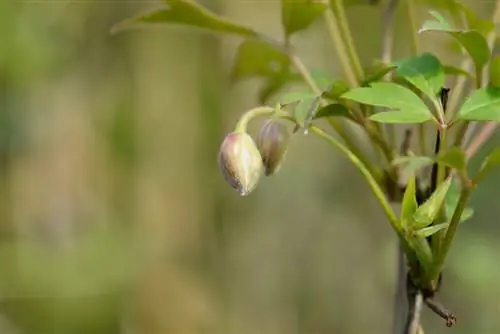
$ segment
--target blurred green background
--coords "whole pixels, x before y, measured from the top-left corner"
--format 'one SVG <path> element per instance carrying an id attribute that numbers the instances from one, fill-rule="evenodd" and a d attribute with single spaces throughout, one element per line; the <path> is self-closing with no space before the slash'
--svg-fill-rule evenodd
<path id="1" fill-rule="evenodd" d="M 240 39 L 219 37 L 179 28 L 157 26 L 110 36 L 109 29 L 117 22 L 141 11 L 158 7 L 162 1 L 6 0 L 0 6 L 0 334 L 138 333 L 310 334 L 335 333 L 390 333 L 395 284 L 396 240 L 361 176 L 346 160 L 314 136 L 294 135 L 286 162 L 277 177 L 263 179 L 253 194 L 243 199 L 224 183 L 215 160 L 220 144 L 242 112 L 257 105 L 258 79 L 231 85 L 229 79 L 231 61 Z M 462 226 L 447 263 L 440 300 L 458 315 L 458 325 L 450 330 L 431 312 L 424 310 L 425 333 L 500 333 L 500 235 L 498 195 L 500 170 L 477 191 L 472 201 L 477 213 L 470 222 Z M 282 34 L 278 0 L 207 0 L 198 2 L 237 21 L 279 38 Z M 321 21 L 293 37 L 293 42 L 309 69 L 325 69 L 339 78 L 342 74 Z M 355 6 L 347 8 L 357 44 L 366 65 L 380 54 L 381 7 Z M 395 33 L 395 57 L 407 56 L 410 49 L 405 13 L 398 9 Z M 425 35 L 418 38 L 425 49 L 446 57 L 448 63 L 458 64 L 444 39 Z M 494 2 L 469 0 L 469 4 L 486 18 Z M 498 142 L 498 137 L 482 150 L 483 155 Z M 420 8 L 420 23 L 426 16 L 426 8 Z"/>

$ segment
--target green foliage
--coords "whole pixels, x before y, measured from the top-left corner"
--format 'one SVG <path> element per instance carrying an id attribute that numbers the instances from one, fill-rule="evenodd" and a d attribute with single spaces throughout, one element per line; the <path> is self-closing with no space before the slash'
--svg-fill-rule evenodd
<path id="1" fill-rule="evenodd" d="M 465 152 L 461 148 L 457 147 L 452 147 L 452 148 L 439 154 L 436 159 L 440 163 L 442 163 L 451 167 L 459 171 L 465 171 L 467 164 L 467 160 Z"/>
<path id="2" fill-rule="evenodd" d="M 231 78 L 234 83 L 249 78 L 261 78 L 265 80 L 265 85 L 260 91 L 259 101 L 264 103 L 286 86 L 289 84 L 300 81 L 300 76 L 291 71 L 289 57 L 280 49 L 261 40 L 249 39 L 244 41 L 239 46 L 233 64 L 231 72 Z"/>
<path id="3" fill-rule="evenodd" d="M 418 208 L 413 217 L 415 222 L 415 227 L 419 228 L 428 226 L 437 218 L 438 214 L 442 207 L 444 203 L 447 193 L 452 181 L 452 178 L 448 178 L 440 184 L 436 190 L 427 201 Z"/>
<path id="4" fill-rule="evenodd" d="M 304 0 L 281 0 L 281 9 L 282 7 L 281 16 L 282 24 L 284 28 L 286 36 L 290 36 L 295 33 L 307 28 L 323 13 L 326 8 L 325 4 L 316 1 Z"/>
<path id="5" fill-rule="evenodd" d="M 307 97 L 299 101 L 297 105 L 294 110 L 294 117 L 296 121 L 299 125 L 303 127 L 307 127 L 308 123 L 313 119 L 316 112 L 320 104 L 321 100 L 321 96 L 314 96 L 310 97 Z"/>
<path id="6" fill-rule="evenodd" d="M 165 8 L 142 14 L 133 18 L 121 22 L 115 25 L 111 30 L 113 33 L 142 24 L 149 24 L 154 23 L 159 24 L 163 24 L 167 23 L 192 27 L 220 33 L 225 33 L 238 35 L 244 37 L 257 37 L 258 33 L 253 29 L 240 25 L 238 25 L 224 18 L 218 16 L 193 1 L 185 0 L 164 0 Z"/>
<path id="7" fill-rule="evenodd" d="M 400 218 L 404 226 L 407 228 L 409 223 L 412 222 L 414 213 L 416 212 L 418 206 L 416 199 L 416 180 L 415 175 L 412 175 L 407 184 L 404 194 L 402 204 L 401 214 Z"/>
<path id="8" fill-rule="evenodd" d="M 492 168 L 500 163 L 500 151 L 496 150 L 485 159 L 474 181 L 469 179 L 467 172 L 469 150 L 461 146 L 470 121 L 500 121 L 500 57 L 491 59 L 493 46 L 488 43 L 495 26 L 494 22 L 480 18 L 471 9 L 455 0 L 417 0 L 432 7 L 429 13 L 433 18 L 424 22 L 419 30 L 412 33 L 434 32 L 447 34 L 463 48 L 474 64 L 475 72 L 470 74 L 467 68 L 444 63 L 434 54 L 427 52 L 386 63 L 375 61 L 369 66 L 360 63 L 349 28 L 344 6 L 368 4 L 365 0 L 339 1 L 281 0 L 281 21 L 284 33 L 283 40 L 276 40 L 259 33 L 255 30 L 229 21 L 188 0 L 165 0 L 165 8 L 141 15 L 118 24 L 114 31 L 144 23 L 164 23 L 177 24 L 243 37 L 234 60 L 231 77 L 233 83 L 250 78 L 264 79 L 264 84 L 259 93 L 259 100 L 263 105 L 273 96 L 278 95 L 278 108 L 260 107 L 247 111 L 236 127 L 241 130 L 251 118 L 259 116 L 276 117 L 289 120 L 324 139 L 347 157 L 365 178 L 399 238 L 412 267 L 417 261 L 425 273 L 419 278 L 426 287 L 435 285 L 458 224 L 471 218 L 474 211 L 466 205 L 473 188 Z M 325 19 L 338 54 L 337 58 L 346 74 L 347 81 L 320 70 L 308 71 L 291 44 L 292 36 L 311 27 L 321 16 Z M 429 122 L 435 132 L 442 140 L 434 153 L 426 154 L 425 131 L 419 131 L 421 156 L 413 155 L 412 141 L 407 137 L 399 144 L 395 138 L 395 123 L 422 129 L 425 122 Z M 394 189 L 387 185 L 384 178 L 390 179 L 393 185 L 400 181 L 402 175 L 410 176 L 402 198 L 402 208 L 399 220 L 388 203 L 388 198 Z M 383 153 L 374 163 L 358 146 L 359 138 L 352 134 L 348 126 L 354 124 L 363 136 L 370 139 L 375 150 Z M 469 86 L 456 84 L 450 96 L 443 94 L 447 76 L 460 76 L 467 83 L 472 80 L 476 89 L 471 92 L 454 90 Z M 437 172 L 431 184 L 437 183 L 437 188 L 428 190 L 418 189 L 422 176 L 429 178 L 422 168 L 434 165 Z M 316 126 L 314 122 L 325 118 L 339 136 L 339 140 Z M 307 90 L 279 94 L 283 88 L 299 83 L 308 86 Z M 448 129 L 458 123 L 460 127 L 456 138 L 451 138 Z M 431 194 L 421 206 L 417 205 L 417 193 L 422 197 L 422 192 Z M 483 75 L 488 75 L 489 85 L 484 85 Z M 457 99 L 465 95 L 463 104 Z M 399 149 L 401 157 L 393 157 Z M 453 18 L 449 22 L 444 16 Z"/>
<path id="9" fill-rule="evenodd" d="M 437 224 L 419 229 L 414 232 L 414 235 L 419 238 L 426 238 L 448 227 L 450 225 L 447 223 L 440 223 L 442 224 Z"/>
<path id="10" fill-rule="evenodd" d="M 488 88 L 484 88 L 478 89 L 472 92 L 463 104 L 458 112 L 457 117 L 458 120 L 478 121 L 500 121 L 500 88 L 495 88 L 492 87 Z"/>
<path id="11" fill-rule="evenodd" d="M 480 32 L 473 30 L 465 30 L 452 27 L 441 14 L 435 11 L 428 12 L 437 20 L 431 20 L 424 22 L 423 26 L 421 27 L 420 32 L 431 31 L 444 32 L 454 37 L 465 49 L 473 60 L 477 70 L 481 70 L 488 61 L 491 55 L 491 52 L 485 37 Z"/>
<path id="12" fill-rule="evenodd" d="M 373 83 L 368 87 L 354 88 L 341 96 L 345 99 L 350 100 L 365 104 L 400 110 L 395 112 L 391 111 L 378 113 L 370 117 L 374 121 L 385 123 L 422 123 L 434 119 L 426 105 L 419 97 L 410 90 L 402 86 L 392 83 Z"/>
<path id="13" fill-rule="evenodd" d="M 370 67 L 366 70 L 366 75 L 365 79 L 361 82 L 360 86 L 365 87 L 370 85 L 370 83 L 382 80 L 385 76 L 397 68 L 397 65 L 393 64 L 385 64 L 382 62 L 377 61 Z"/>
<path id="14" fill-rule="evenodd" d="M 341 117 L 346 118 L 352 121 L 355 121 L 351 113 L 344 105 L 336 103 L 333 103 L 319 109 L 316 114 L 314 118 L 316 119 L 332 117 Z"/>
<path id="15" fill-rule="evenodd" d="M 444 70 L 439 60 L 433 55 L 429 53 L 424 53 L 424 54 L 395 63 L 398 67 L 396 71 L 397 75 L 405 79 L 415 87 L 425 94 L 432 100 L 436 100 L 436 95 L 444 85 Z"/>

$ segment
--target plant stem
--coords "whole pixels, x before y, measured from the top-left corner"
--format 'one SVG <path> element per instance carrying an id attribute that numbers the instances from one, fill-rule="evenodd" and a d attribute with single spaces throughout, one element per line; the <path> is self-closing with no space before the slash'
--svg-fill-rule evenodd
<path id="1" fill-rule="evenodd" d="M 343 140 L 347 146 L 352 152 L 358 156 L 360 160 L 373 171 L 373 168 L 364 154 L 363 154 L 354 141 L 353 137 L 349 134 L 339 121 L 329 117 L 328 122 L 339 135 Z M 289 51 L 291 49 L 287 46 L 289 57 L 297 70 L 301 75 L 306 83 L 315 94 L 319 96 L 323 93 L 317 84 L 307 68 L 300 58 L 295 54 Z M 325 99 L 321 99 L 321 106 L 325 106 L 329 104 Z"/>
<path id="2" fill-rule="evenodd" d="M 419 55 L 419 44 L 417 30 L 418 32 L 418 27 L 416 22 L 415 13 L 415 5 L 414 0 L 406 0 L 406 7 L 411 39 L 411 52 L 413 56 Z M 418 130 L 418 136 L 419 150 L 421 155 L 426 156 L 427 154 L 427 148 L 425 132 L 425 127 L 424 123 L 417 124 Z"/>
<path id="3" fill-rule="evenodd" d="M 407 4 L 406 6 L 409 26 L 410 24 L 412 54 L 416 56 L 419 52 L 418 33 L 417 35 L 418 27 L 416 23 L 415 12 L 415 5 L 414 0 L 406 0 Z"/>
<path id="4" fill-rule="evenodd" d="M 434 258 L 433 264 L 429 273 L 428 281 L 432 282 L 437 282 L 438 279 L 447 254 L 449 250 L 455 234 L 457 230 L 460 223 L 460 219 L 464 210 L 465 209 L 472 190 L 472 185 L 467 183 L 462 185 L 463 187 L 459 199 L 458 204 L 452 216 L 451 220 L 447 229 L 444 237 L 438 249 Z"/>
<path id="5" fill-rule="evenodd" d="M 350 31 L 347 24 L 343 7 L 340 1 L 334 0 L 335 4 L 333 4 L 336 10 L 328 8 L 324 13 L 325 20 L 327 28 L 338 55 L 339 59 L 347 80 L 350 85 L 354 87 L 362 80 L 363 73 L 354 45 Z M 367 133 L 380 148 L 389 162 L 391 161 L 393 155 L 389 144 L 384 140 L 383 136 L 380 132 L 380 127 L 373 129 L 369 126 L 369 121 L 363 121 L 362 125 Z M 338 20 L 335 14 L 339 17 Z"/>
<path id="6" fill-rule="evenodd" d="M 382 62 L 386 64 L 390 64 L 392 60 L 394 20 L 395 12 L 397 8 L 399 1 L 397 0 L 390 0 L 385 9 L 382 15 L 382 20 L 381 57 Z M 387 133 L 387 137 L 390 145 L 395 148 L 396 142 L 395 124 L 385 124 L 384 127 Z M 385 76 L 385 79 L 390 79 L 392 75 L 390 73 Z"/>
<path id="7" fill-rule="evenodd" d="M 332 11 L 327 8 L 324 12 L 324 17 L 330 37 L 331 38 L 338 56 L 341 67 L 343 69 L 346 79 L 350 86 L 355 87 L 358 85 L 358 81 L 356 73 L 353 67 L 350 62 L 348 52 L 347 54 L 346 48 L 337 24 L 335 16 Z"/>
<path id="8" fill-rule="evenodd" d="M 391 225 L 397 234 L 404 249 L 408 251 L 411 249 L 404 237 L 403 232 L 398 219 L 384 193 L 377 182 L 375 178 L 361 161 L 348 149 L 333 137 L 321 129 L 311 124 L 310 131 L 321 137 L 338 149 L 349 159 L 364 176 L 385 214 Z"/>
<path id="9" fill-rule="evenodd" d="M 246 132 L 247 130 L 248 123 L 254 118 L 259 116 L 268 115 L 272 114 L 275 110 L 274 108 L 266 106 L 262 106 L 264 107 L 257 107 L 250 110 L 244 113 L 240 118 L 237 123 L 236 127 L 235 132 Z"/>
<path id="10" fill-rule="evenodd" d="M 351 63 L 358 83 L 362 81 L 364 77 L 363 69 L 361 65 L 352 35 L 348 24 L 346 15 L 342 0 L 331 0 L 330 2 L 331 8 L 335 18 L 337 19 L 338 24 L 342 38 L 345 43 L 348 55 Z M 324 12 L 330 12 L 328 9 Z"/>

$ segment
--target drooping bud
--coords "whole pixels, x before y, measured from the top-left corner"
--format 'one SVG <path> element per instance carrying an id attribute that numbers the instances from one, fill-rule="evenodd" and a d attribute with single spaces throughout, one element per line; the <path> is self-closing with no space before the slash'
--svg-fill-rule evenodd
<path id="1" fill-rule="evenodd" d="M 262 173 L 263 166 L 262 159 L 254 141 L 251 136 L 244 132 L 232 132 L 227 135 L 222 144 L 220 149 L 218 158 L 219 166 L 226 181 L 243 196 L 248 195 L 255 188 Z"/>
<path id="2" fill-rule="evenodd" d="M 286 126 L 283 122 L 277 119 L 269 119 L 262 127 L 258 139 L 258 148 L 262 157 L 266 177 L 277 173 L 285 157 L 288 148 L 288 144 L 290 135 Z"/>

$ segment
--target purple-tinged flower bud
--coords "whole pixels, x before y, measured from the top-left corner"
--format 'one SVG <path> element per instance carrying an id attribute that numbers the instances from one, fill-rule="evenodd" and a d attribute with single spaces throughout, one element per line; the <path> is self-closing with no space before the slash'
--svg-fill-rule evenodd
<path id="1" fill-rule="evenodd" d="M 258 148 L 260 152 L 264 166 L 265 175 L 269 176 L 277 173 L 285 157 L 288 148 L 288 144 L 290 135 L 286 126 L 283 122 L 277 119 L 269 119 L 262 127 L 258 139 Z"/>
<path id="2" fill-rule="evenodd" d="M 261 176 L 263 167 L 262 163 L 262 159 L 254 141 L 251 136 L 243 132 L 232 132 L 227 135 L 220 148 L 218 160 L 220 168 L 226 181 L 243 196 L 248 195 L 256 186 Z"/>

